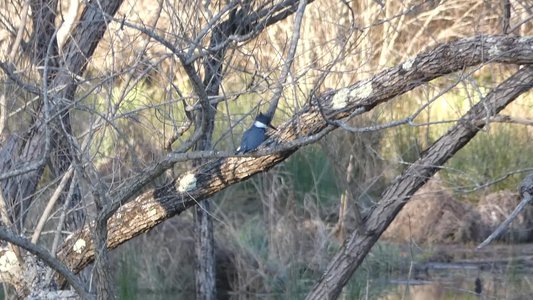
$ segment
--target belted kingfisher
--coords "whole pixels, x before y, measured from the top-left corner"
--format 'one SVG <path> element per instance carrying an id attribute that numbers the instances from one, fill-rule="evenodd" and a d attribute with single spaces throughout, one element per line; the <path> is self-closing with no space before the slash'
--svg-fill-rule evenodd
<path id="1" fill-rule="evenodd" d="M 265 134 L 267 126 L 275 129 L 277 129 L 270 124 L 272 118 L 268 116 L 261 113 L 255 117 L 255 121 L 252 126 L 247 130 L 243 134 L 240 146 L 236 149 L 236 154 L 240 154 L 249 152 L 255 150 L 266 138 L 266 134 Z"/>

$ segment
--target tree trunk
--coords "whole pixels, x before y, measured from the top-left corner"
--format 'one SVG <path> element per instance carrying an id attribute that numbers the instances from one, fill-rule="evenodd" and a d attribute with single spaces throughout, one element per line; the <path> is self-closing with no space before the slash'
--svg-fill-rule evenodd
<path id="1" fill-rule="evenodd" d="M 196 232 L 195 242 L 197 264 L 196 269 L 196 299 L 206 299 L 204 300 L 216 299 L 215 268 L 215 261 L 213 227 L 213 222 L 211 216 L 211 200 L 207 199 L 206 201 L 202 201 L 196 208 L 196 222 L 195 220 Z"/>
<path id="2" fill-rule="evenodd" d="M 208 300 L 212 300 L 216 299 L 216 287 L 215 260 L 213 226 L 213 221 L 211 215 L 211 199 L 206 199 L 197 205 L 195 209 L 196 213 L 196 235 L 195 244 L 197 261 L 196 272 L 196 299 Z M 206 93 L 198 93 L 200 97 L 204 94 L 208 97 L 214 96 L 218 96 L 223 77 L 223 65 L 228 45 L 227 38 L 246 27 L 246 16 L 247 12 L 244 6 L 237 12 L 238 6 L 231 12 L 228 20 L 213 28 L 213 34 L 210 41 L 210 49 L 219 48 L 213 54 L 207 57 L 204 63 L 205 78 L 204 76 L 203 84 Z M 215 103 L 211 104 L 208 98 L 203 99 L 202 110 L 203 116 L 196 117 L 196 126 L 201 127 L 203 122 L 207 122 L 202 136 L 196 145 L 195 150 L 212 150 L 212 139 L 216 114 L 217 104 Z M 207 161 L 201 159 L 196 161 L 194 165 L 198 166 Z"/>

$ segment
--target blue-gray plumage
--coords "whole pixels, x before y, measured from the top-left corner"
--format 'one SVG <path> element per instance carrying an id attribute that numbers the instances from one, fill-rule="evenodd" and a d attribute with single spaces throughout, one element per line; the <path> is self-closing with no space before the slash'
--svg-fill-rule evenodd
<path id="1" fill-rule="evenodd" d="M 237 154 L 246 153 L 255 150 L 266 138 L 266 127 L 268 126 L 273 127 L 270 124 L 270 117 L 267 116 L 260 113 L 256 118 L 254 123 L 249 129 L 244 132 L 241 142 L 240 146 L 237 148 L 236 152 Z"/>

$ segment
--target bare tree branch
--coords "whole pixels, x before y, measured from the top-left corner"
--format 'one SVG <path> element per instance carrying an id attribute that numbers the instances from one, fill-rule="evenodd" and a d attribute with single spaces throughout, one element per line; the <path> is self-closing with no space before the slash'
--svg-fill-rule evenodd
<path id="1" fill-rule="evenodd" d="M 533 197 L 531 195 L 527 194 L 516 207 L 513 211 L 495 230 L 481 243 L 476 247 L 476 250 L 479 250 L 490 244 L 490 243 L 501 235 L 513 221 L 525 208 L 531 201 Z"/>
<path id="2" fill-rule="evenodd" d="M 65 174 L 54 192 L 50 198 L 37 224 L 31 239 L 32 243 L 36 244 L 40 236 L 46 222 L 57 200 L 59 199 L 60 195 L 70 179 L 75 169 L 71 168 Z"/>
<path id="3" fill-rule="evenodd" d="M 427 149 L 423 153 L 421 158 L 411 165 L 382 195 L 381 199 L 376 206 L 371 208 L 364 220 L 363 227 L 354 231 L 345 241 L 342 247 L 331 261 L 321 279 L 316 283 L 311 292 L 307 295 L 306 299 L 336 299 L 351 276 L 361 263 L 369 250 L 375 243 L 414 193 L 430 179 L 449 158 L 470 141 L 486 123 L 479 126 L 473 126 L 472 120 L 486 120 L 487 115 L 491 116 L 496 114 L 517 97 L 533 87 L 531 79 L 533 72 L 533 67 L 525 67 L 494 89 L 479 103 L 472 107 L 454 127 Z"/>
<path id="4" fill-rule="evenodd" d="M 332 116 L 329 120 L 339 120 L 347 116 L 361 114 L 381 103 L 442 75 L 457 71 L 467 67 L 489 62 L 502 63 L 524 64 L 533 63 L 533 37 L 504 37 L 478 36 L 442 45 L 431 51 L 426 52 L 395 67 L 381 72 L 369 80 L 361 81 L 344 89 L 324 95 L 330 98 L 333 112 L 337 112 L 338 116 Z M 105 214 L 112 214 L 117 208 L 131 200 L 133 196 L 147 184 L 179 161 L 200 158 L 218 157 L 216 152 L 202 152 L 198 153 L 185 153 L 178 156 L 171 154 L 164 160 L 145 170 L 135 178 L 131 179 L 129 185 L 113 196 L 113 205 L 108 207 Z M 297 117 L 285 124 L 295 124 Z M 248 154 L 246 156 L 257 156 L 264 153 Z M 228 157 L 227 153 L 219 153 L 221 157 Z M 293 139 L 284 139 L 284 143 L 289 142 Z M 319 131 L 307 133 L 312 136 Z M 293 133 L 294 137 L 302 135 Z M 275 136 L 283 136 L 286 134 L 279 134 Z M 352 112 L 346 113 L 351 108 Z"/>
<path id="5" fill-rule="evenodd" d="M 300 2 L 295 18 L 293 33 L 291 39 L 289 46 L 286 63 L 284 64 L 282 69 L 280 78 L 276 84 L 269 104 L 269 108 L 266 115 L 272 120 L 280 98 L 282 94 L 283 90 L 283 86 L 286 81 L 292 66 L 296 52 L 297 46 L 300 39 L 300 33 L 303 16 L 307 4 L 307 0 L 300 0 Z"/>
<path id="6" fill-rule="evenodd" d="M 78 293 L 83 299 L 94 299 L 94 296 L 88 293 L 83 283 L 76 276 L 76 275 L 57 259 L 50 255 L 50 254 L 47 250 L 40 246 L 32 243 L 28 240 L 19 236 L 8 230 L 4 227 L 0 227 L 0 239 L 1 239 L 16 245 L 26 250 L 45 262 L 49 266 L 63 276 L 67 281 Z"/>
<path id="7" fill-rule="evenodd" d="M 533 63 L 533 38 L 479 36 L 441 45 L 393 68 L 381 72 L 371 78 L 335 92 L 328 92 L 315 98 L 320 101 L 329 119 L 336 120 L 370 111 L 375 106 L 440 76 L 472 66 L 489 62 L 516 63 Z M 127 198 L 135 193 L 131 190 L 113 196 L 114 201 L 131 202 L 121 206 L 114 216 L 109 219 L 109 236 L 108 247 L 113 248 L 139 234 L 155 226 L 164 220 L 181 212 L 200 201 L 233 184 L 242 181 L 259 172 L 265 171 L 288 157 L 294 150 L 287 150 L 280 153 L 260 157 L 220 159 L 206 164 L 181 176 L 171 185 L 146 192 L 132 199 Z M 266 146 L 275 147 L 295 140 L 303 136 L 312 136 L 332 129 L 315 106 L 308 106 L 292 119 L 283 125 L 283 129 L 266 142 Z M 60 250 L 58 256 L 77 272 L 93 259 L 94 251 L 89 226 L 69 238 Z M 166 159 L 144 173 L 142 178 L 135 179 L 135 185 L 144 186 L 143 181 L 171 167 L 173 163 L 171 159 Z M 476 118 L 467 122 L 477 122 Z"/>
<path id="8" fill-rule="evenodd" d="M 476 251 L 486 246 L 491 243 L 494 239 L 498 238 L 501 234 L 511 223 L 518 215 L 519 213 L 523 211 L 526 205 L 530 204 L 533 198 L 533 173 L 525 177 L 523 181 L 520 184 L 518 189 L 522 200 L 513 211 L 485 240 L 476 247 Z"/>
<path id="9" fill-rule="evenodd" d="M 533 120 L 527 119 L 525 118 L 515 117 L 507 115 L 501 115 L 501 114 L 490 118 L 491 123 L 492 122 L 505 123 L 516 124 L 520 125 L 533 126 Z"/>
<path id="10" fill-rule="evenodd" d="M 501 24 L 502 22 L 502 33 L 504 34 L 508 34 L 509 32 L 510 23 L 511 15 L 511 7 L 510 0 L 502 0 L 502 6 L 503 14 Z"/>
<path id="11" fill-rule="evenodd" d="M 9 62 L 13 62 L 18 51 L 19 51 L 19 47 L 22 40 L 22 36 L 24 32 L 24 29 L 26 25 L 29 7 L 30 5 L 30 0 L 26 0 L 24 3 L 23 10 L 22 8 L 21 14 L 22 18 L 18 28 L 16 38 L 12 46 L 11 45 L 11 50 L 9 56 Z"/>

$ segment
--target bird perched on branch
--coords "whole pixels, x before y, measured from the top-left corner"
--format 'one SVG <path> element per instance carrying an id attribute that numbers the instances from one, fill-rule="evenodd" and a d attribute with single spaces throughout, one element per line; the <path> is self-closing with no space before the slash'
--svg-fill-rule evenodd
<path id="1" fill-rule="evenodd" d="M 256 117 L 254 123 L 249 129 L 245 131 L 242 137 L 240 145 L 236 151 L 237 154 L 241 154 L 249 152 L 255 150 L 262 142 L 266 140 L 266 128 L 269 127 L 277 129 L 271 125 L 271 116 L 260 113 Z"/>

